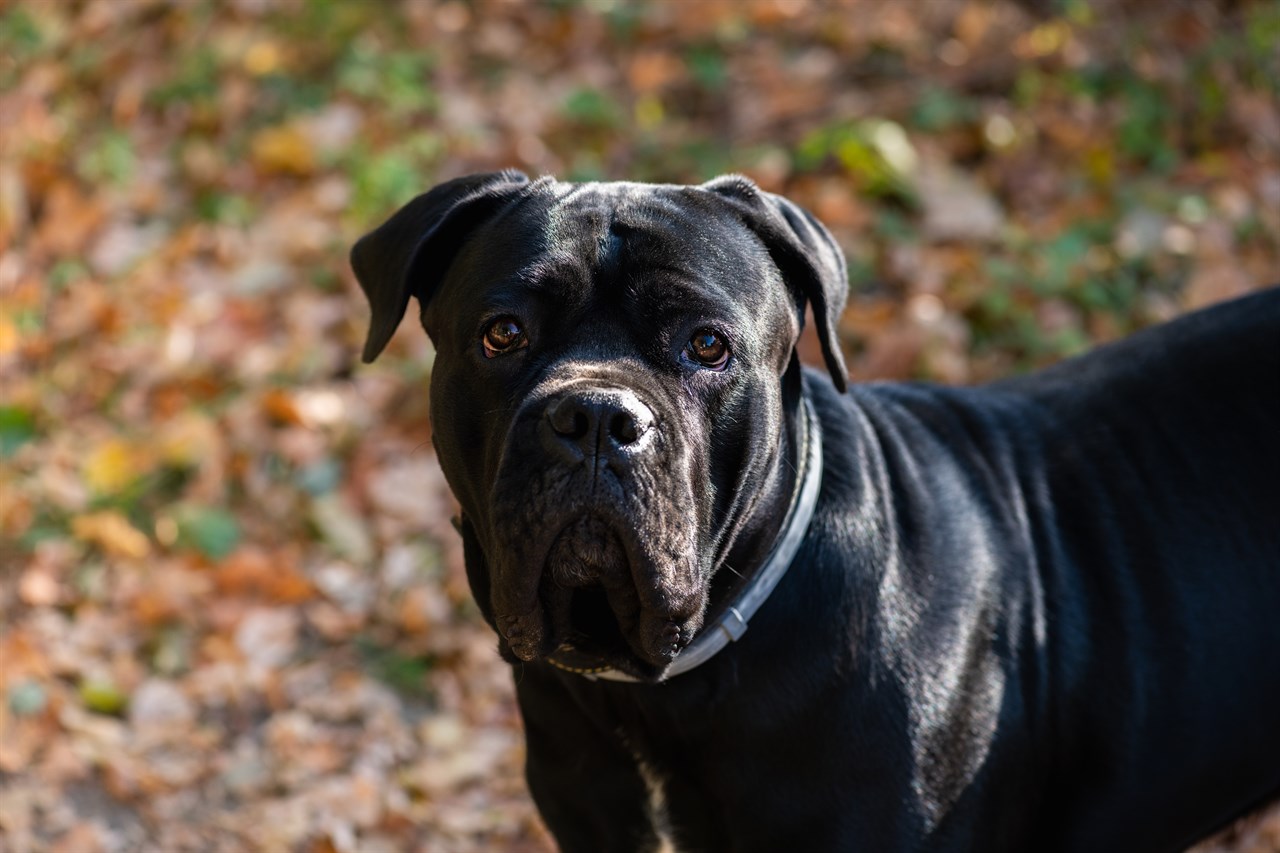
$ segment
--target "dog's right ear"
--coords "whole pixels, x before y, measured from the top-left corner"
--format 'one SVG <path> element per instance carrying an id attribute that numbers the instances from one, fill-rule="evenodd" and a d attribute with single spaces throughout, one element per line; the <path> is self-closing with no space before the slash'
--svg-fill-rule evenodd
<path id="1" fill-rule="evenodd" d="M 351 266 L 371 306 L 372 318 L 362 357 L 367 364 L 380 354 L 401 322 L 411 295 L 426 305 L 470 231 L 514 198 L 530 179 L 515 169 L 456 178 L 415 197 L 380 226 L 357 241 L 350 253 Z"/>

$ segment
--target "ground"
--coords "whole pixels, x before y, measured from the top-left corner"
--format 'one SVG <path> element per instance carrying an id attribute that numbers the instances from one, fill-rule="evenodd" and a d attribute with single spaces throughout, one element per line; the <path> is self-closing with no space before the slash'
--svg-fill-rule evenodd
<path id="1" fill-rule="evenodd" d="M 695 181 L 736 170 L 814 210 L 834 231 L 849 257 L 852 293 L 840 330 L 855 381 L 895 377 L 973 383 L 1042 365 L 1134 329 L 1280 280 L 1280 7 L 1273 2 L 767 0 L 347 3 L 294 0 L 0 2 L 0 851 L 543 851 L 549 847 L 521 780 L 522 743 L 507 672 L 466 591 L 449 495 L 433 458 L 427 416 L 431 346 L 409 322 L 375 366 L 358 364 L 367 310 L 345 260 L 351 242 L 434 181 L 499 166 L 575 178 Z M 1280 851 L 1280 811 L 1214 841 L 1212 850 Z"/>

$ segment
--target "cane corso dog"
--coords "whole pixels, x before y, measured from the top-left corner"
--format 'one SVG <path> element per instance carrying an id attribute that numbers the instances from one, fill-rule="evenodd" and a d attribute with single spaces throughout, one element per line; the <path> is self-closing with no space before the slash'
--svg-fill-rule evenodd
<path id="1" fill-rule="evenodd" d="M 805 210 L 734 175 L 697 186 L 564 182 L 507 171 L 455 179 L 416 198 L 354 246 L 351 263 L 373 309 L 364 361 L 380 354 L 415 296 L 436 351 L 430 390 L 432 441 L 458 503 L 469 584 L 512 669 L 527 736 L 527 783 L 548 827 L 564 851 L 643 850 L 667 843 L 682 851 L 1176 851 L 1280 793 L 1280 289 L 1268 290 L 1161 325 L 1038 373 L 969 389 L 900 382 L 847 385 L 836 330 L 848 289 L 843 255 L 827 230 Z M 802 368 L 795 350 L 809 308 L 827 369 Z"/>

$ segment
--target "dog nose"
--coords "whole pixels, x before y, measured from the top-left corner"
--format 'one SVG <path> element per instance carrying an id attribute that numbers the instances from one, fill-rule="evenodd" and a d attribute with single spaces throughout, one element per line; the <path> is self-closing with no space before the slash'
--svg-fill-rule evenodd
<path id="1" fill-rule="evenodd" d="M 607 454 L 615 451 L 631 449 L 641 441 L 654 423 L 653 413 L 634 393 L 621 389 L 592 389 L 568 394 L 552 401 L 546 410 L 546 419 L 560 444 L 575 448 L 585 454 Z"/>

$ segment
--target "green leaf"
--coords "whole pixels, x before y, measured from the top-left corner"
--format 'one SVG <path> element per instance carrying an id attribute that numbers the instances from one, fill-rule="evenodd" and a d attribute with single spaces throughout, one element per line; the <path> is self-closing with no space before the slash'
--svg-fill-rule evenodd
<path id="1" fill-rule="evenodd" d="M 219 68 L 213 49 L 207 45 L 201 45 L 183 53 L 178 59 L 176 72 L 158 78 L 159 84 L 148 93 L 148 99 L 152 104 L 162 107 L 174 104 L 208 103 L 215 98 L 219 90 Z"/>
<path id="2" fill-rule="evenodd" d="M 210 559 L 216 560 L 224 557 L 231 553 L 239 543 L 241 536 L 239 524 L 231 514 L 222 509 L 207 507 L 188 506 L 181 509 L 177 514 L 179 541 L 198 551 Z"/>
<path id="3" fill-rule="evenodd" d="M 911 121 L 914 126 L 925 131 L 939 131 L 976 121 L 979 113 L 977 106 L 972 100 L 951 89 L 935 86 L 929 86 L 922 93 L 911 110 Z"/>
<path id="4" fill-rule="evenodd" d="M 106 678 L 96 677 L 82 681 L 78 690 L 81 700 L 87 709 L 98 713 L 114 715 L 121 713 L 128 704 L 128 696 L 113 682 Z"/>
<path id="5" fill-rule="evenodd" d="M 600 128 L 611 128 L 620 124 L 621 118 L 618 107 L 608 95 L 596 89 L 584 88 L 575 91 L 565 101 L 564 112 L 567 117 L 585 126 Z"/>
<path id="6" fill-rule="evenodd" d="M 44 39 L 34 19 L 24 10 L 17 8 L 0 16 L 0 46 L 12 50 L 20 50 L 33 53 L 42 46 Z"/>
<path id="7" fill-rule="evenodd" d="M 424 695 L 427 691 L 427 676 L 436 662 L 431 656 L 407 655 L 394 648 L 386 646 L 367 637 L 357 637 L 356 647 L 367 668 L 381 681 L 400 693 L 411 696 Z"/>
<path id="8" fill-rule="evenodd" d="M 0 406 L 0 457 L 6 458 L 11 456 L 22 446 L 36 437 L 37 432 L 33 415 L 27 410 L 14 406 Z"/>
<path id="9" fill-rule="evenodd" d="M 325 457 L 300 469 L 295 476 L 295 481 L 299 487 L 312 496 L 319 496 L 334 490 L 341 481 L 343 472 L 341 464 L 331 457 Z"/>
<path id="10" fill-rule="evenodd" d="M 103 183 L 122 185 L 128 183 L 136 172 L 137 160 L 133 141 L 127 133 L 113 129 L 105 132 L 78 160 L 79 174 L 91 183 Z"/>
<path id="11" fill-rule="evenodd" d="M 37 714 L 47 706 L 47 695 L 44 689 L 37 681 L 23 681 L 12 686 L 8 692 L 8 702 L 10 710 L 17 716 L 29 716 Z"/>
<path id="12" fill-rule="evenodd" d="M 686 64 L 692 77 L 705 89 L 715 91 L 723 89 L 728 81 L 728 71 L 724 57 L 720 51 L 712 47 L 703 47 L 692 48 L 686 57 Z"/>
<path id="13" fill-rule="evenodd" d="M 406 202 L 430 181 L 426 166 L 427 154 L 419 148 L 398 147 L 382 153 L 359 158 L 354 164 L 355 197 L 352 214 L 364 220 L 386 215 L 388 211 Z"/>

